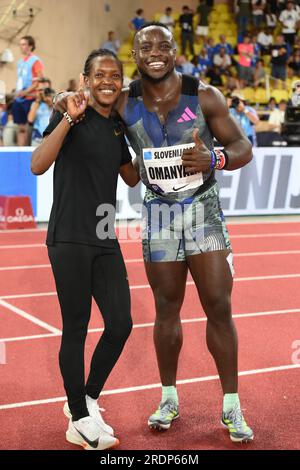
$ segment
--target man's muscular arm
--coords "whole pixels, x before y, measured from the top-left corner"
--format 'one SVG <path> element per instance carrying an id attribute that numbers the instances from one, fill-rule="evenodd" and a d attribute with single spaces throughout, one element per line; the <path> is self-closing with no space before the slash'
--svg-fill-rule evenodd
<path id="1" fill-rule="evenodd" d="M 229 157 L 229 161 L 226 170 L 234 170 L 242 167 L 252 160 L 252 145 L 243 132 L 230 113 L 225 99 L 221 92 L 214 87 L 201 85 L 199 92 L 199 100 L 205 118 L 212 134 L 223 147 Z"/>

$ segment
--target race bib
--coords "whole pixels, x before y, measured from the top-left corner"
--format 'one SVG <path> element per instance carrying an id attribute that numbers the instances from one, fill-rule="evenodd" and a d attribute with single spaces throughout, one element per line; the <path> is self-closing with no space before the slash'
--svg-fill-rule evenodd
<path id="1" fill-rule="evenodd" d="M 186 191 L 188 190 L 197 188 L 203 184 L 203 177 L 201 172 L 197 173 L 188 173 L 182 164 L 182 157 L 184 149 L 189 149 L 195 147 L 194 143 L 187 144 L 158 148 L 149 148 L 143 149 L 143 158 L 144 164 L 147 174 L 148 180 L 150 184 L 156 192 L 166 193 Z"/>

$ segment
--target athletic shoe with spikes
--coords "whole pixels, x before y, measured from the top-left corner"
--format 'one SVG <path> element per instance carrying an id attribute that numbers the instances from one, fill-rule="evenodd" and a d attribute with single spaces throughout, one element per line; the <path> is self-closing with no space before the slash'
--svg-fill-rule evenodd
<path id="1" fill-rule="evenodd" d="M 152 429 L 161 430 L 165 430 L 169 429 L 173 421 L 179 418 L 179 409 L 178 405 L 175 401 L 171 399 L 167 399 L 166 401 L 160 404 L 156 412 L 152 415 L 150 417 L 148 421 L 148 426 Z"/>
<path id="2" fill-rule="evenodd" d="M 254 440 L 254 434 L 250 427 L 247 424 L 243 416 L 243 414 L 239 406 L 237 404 L 233 409 L 226 413 L 223 412 L 221 422 L 222 425 L 228 429 L 230 435 L 230 439 L 234 442 L 246 442 Z"/>

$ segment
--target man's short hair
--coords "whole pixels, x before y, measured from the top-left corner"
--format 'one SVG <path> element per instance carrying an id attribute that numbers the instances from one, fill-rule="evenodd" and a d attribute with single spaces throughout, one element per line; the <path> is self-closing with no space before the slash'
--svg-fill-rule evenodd
<path id="1" fill-rule="evenodd" d="M 31 46 L 33 52 L 36 48 L 36 46 L 35 39 L 33 37 L 28 35 L 29 36 L 25 36 L 21 38 L 21 40 L 25 40 L 27 41 L 29 46 Z"/>
<path id="2" fill-rule="evenodd" d="M 51 88 L 52 83 L 51 80 L 45 77 L 42 77 L 38 79 L 38 82 L 41 83 L 49 83 Z"/>
<path id="3" fill-rule="evenodd" d="M 144 29 L 152 26 L 159 27 L 166 29 L 169 33 L 170 31 L 166 25 L 162 23 L 154 21 L 152 22 L 147 22 L 140 26 L 135 35 L 135 36 L 141 31 Z"/>

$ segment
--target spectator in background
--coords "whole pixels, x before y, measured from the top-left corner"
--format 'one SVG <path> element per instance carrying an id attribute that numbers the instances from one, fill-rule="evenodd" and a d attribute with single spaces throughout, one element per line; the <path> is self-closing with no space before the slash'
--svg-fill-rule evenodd
<path id="1" fill-rule="evenodd" d="M 215 52 L 215 50 L 214 39 L 210 37 L 206 37 L 205 39 L 204 37 L 204 46 L 206 50 L 210 63 L 211 67 L 213 64 L 213 59 Z"/>
<path id="2" fill-rule="evenodd" d="M 237 13 L 238 31 L 238 38 L 239 42 L 241 42 L 243 37 L 247 30 L 249 22 L 251 15 L 251 0 L 237 0 L 238 14 Z"/>
<path id="3" fill-rule="evenodd" d="M 219 53 L 221 48 L 225 48 L 226 54 L 230 55 L 230 56 L 234 54 L 233 48 L 232 48 L 231 44 L 226 41 L 226 36 L 223 34 L 221 34 L 219 38 L 220 38 L 220 43 L 219 43 L 215 46 L 214 51 L 216 54 Z"/>
<path id="4" fill-rule="evenodd" d="M 49 78 L 43 77 L 38 80 L 39 87 L 42 83 L 42 85 L 44 89 L 47 88 L 51 88 L 52 86 L 51 80 Z"/>
<path id="5" fill-rule="evenodd" d="M 139 72 L 137 68 L 132 72 L 131 76 L 128 76 L 124 75 L 123 80 L 123 88 L 128 88 L 131 82 L 137 80 L 141 78 Z"/>
<path id="6" fill-rule="evenodd" d="M 240 86 L 239 81 L 237 77 L 237 73 L 235 69 L 234 72 L 229 75 L 226 75 L 225 77 L 225 81 L 224 92 L 231 94 L 230 95 L 231 97 L 232 92 L 236 91 L 240 89 Z"/>
<path id="7" fill-rule="evenodd" d="M 232 101 L 230 109 L 231 114 L 238 123 L 239 123 L 245 134 L 253 145 L 256 143 L 256 138 L 255 125 L 259 123 L 259 119 L 254 109 L 246 106 L 246 102 L 243 96 L 237 93 L 232 95 Z"/>
<path id="8" fill-rule="evenodd" d="M 7 123 L 7 115 L 6 106 L 1 99 L 0 104 L 0 146 L 4 145 L 3 144 L 3 131 L 4 127 Z"/>
<path id="9" fill-rule="evenodd" d="M 253 35 L 251 39 L 251 43 L 253 44 L 254 54 L 252 58 L 251 65 L 254 69 L 258 61 L 260 57 L 261 52 L 260 45 L 258 42 L 257 37 L 257 35 Z"/>
<path id="10" fill-rule="evenodd" d="M 257 87 L 261 85 L 265 85 L 266 77 L 266 72 L 264 68 L 264 63 L 261 59 L 257 61 L 254 72 L 254 86 Z"/>
<path id="11" fill-rule="evenodd" d="M 232 100 L 231 93 L 226 93 L 225 96 L 228 108 L 230 108 L 232 104 Z"/>
<path id="12" fill-rule="evenodd" d="M 137 80 L 141 78 L 138 68 L 136 68 L 132 74 L 131 79 L 133 81 Z"/>
<path id="13" fill-rule="evenodd" d="M 300 36 L 298 36 L 295 38 L 294 49 L 294 50 L 296 49 L 300 49 Z"/>
<path id="14" fill-rule="evenodd" d="M 300 107 L 300 80 L 297 80 L 292 83 L 292 90 L 293 94 L 292 94 L 291 98 L 288 103 L 289 106 Z"/>
<path id="15" fill-rule="evenodd" d="M 274 12 L 272 5 L 268 4 L 270 3 L 268 1 L 266 8 L 266 26 L 272 30 L 273 30 L 276 28 L 277 24 L 277 16 L 276 12 Z M 276 10 L 277 8 L 277 1 L 276 3 Z"/>
<path id="16" fill-rule="evenodd" d="M 194 56 L 191 62 L 193 62 L 192 63 L 194 67 L 192 73 L 192 75 L 198 79 L 200 79 L 201 76 L 205 75 L 207 69 L 205 70 L 203 70 L 199 63 L 199 58 L 198 56 Z"/>
<path id="17" fill-rule="evenodd" d="M 229 54 L 227 54 L 225 48 L 221 48 L 219 52 L 220 53 L 215 54 L 213 60 L 214 65 L 218 66 L 220 68 L 221 74 L 225 74 L 228 73 L 230 68 L 232 64 L 231 58 Z"/>
<path id="18" fill-rule="evenodd" d="M 198 68 L 201 74 L 206 74 L 207 71 L 209 67 L 210 67 L 213 65 L 207 53 L 207 49 L 204 47 L 203 47 L 198 58 Z"/>
<path id="19" fill-rule="evenodd" d="M 275 44 L 271 47 L 271 59 L 272 69 L 271 74 L 273 78 L 281 80 L 284 82 L 286 79 L 288 55 L 287 51 L 287 47 L 284 41 L 284 38 L 282 34 L 279 34 L 276 38 Z"/>
<path id="20" fill-rule="evenodd" d="M 277 0 L 277 14 L 280 15 L 280 14 L 286 7 L 286 5 L 287 1 L 285 0 Z"/>
<path id="21" fill-rule="evenodd" d="M 78 88 L 77 80 L 75 79 L 70 79 L 68 84 L 67 91 L 68 92 L 76 92 Z M 51 86 L 48 87 L 51 88 Z"/>
<path id="22" fill-rule="evenodd" d="M 193 11 L 187 6 L 183 6 L 182 11 L 182 13 L 179 18 L 179 24 L 181 28 L 182 53 L 184 55 L 185 55 L 187 43 L 189 44 L 190 49 L 190 53 L 194 56 L 194 41 L 193 18 Z"/>
<path id="23" fill-rule="evenodd" d="M 18 125 L 17 140 L 17 146 L 24 146 L 28 145 L 27 117 L 32 103 L 34 102 L 38 85 L 38 80 L 43 77 L 43 65 L 39 57 L 33 54 L 36 46 L 34 38 L 31 36 L 23 36 L 20 41 L 20 46 L 21 52 L 24 57 L 18 61 L 17 70 L 17 75 L 16 94 L 12 109 L 14 123 Z"/>
<path id="24" fill-rule="evenodd" d="M 146 22 L 145 18 L 144 17 L 144 13 L 143 9 L 138 9 L 136 12 L 136 16 L 133 18 L 129 24 L 129 28 L 134 31 L 138 31 L 140 27 L 144 25 Z"/>
<path id="25" fill-rule="evenodd" d="M 223 86 L 223 82 L 221 74 L 221 72 L 218 66 L 215 65 L 211 68 L 210 68 L 206 74 L 206 76 L 209 80 L 210 85 L 220 88 L 224 87 Z"/>
<path id="26" fill-rule="evenodd" d="M 196 30 L 196 35 L 198 39 L 202 37 L 207 37 L 209 32 L 209 16 L 211 9 L 212 8 L 208 5 L 206 0 L 199 0 L 199 4 L 197 8 L 196 12 L 198 16 L 198 24 Z"/>
<path id="27" fill-rule="evenodd" d="M 287 64 L 289 68 L 293 70 L 293 74 L 297 76 L 298 78 L 300 75 L 300 50 L 298 49 L 296 49 L 293 54 L 288 60 Z"/>
<path id="28" fill-rule="evenodd" d="M 39 85 L 37 90 L 36 99 L 38 98 L 38 94 L 43 90 L 52 90 L 54 94 L 54 92 L 52 89 L 52 85 L 51 80 L 45 77 L 44 77 L 38 80 Z M 33 128 L 32 126 L 32 122 L 29 117 L 30 115 L 30 111 L 28 116 L 29 132 L 29 141 L 32 146 L 32 132 Z M 32 104 L 31 108 L 32 110 L 32 106 L 33 106 Z M 35 103 L 34 101 L 33 105 Z M 53 99 L 53 94 L 52 97 Z"/>
<path id="29" fill-rule="evenodd" d="M 14 98 L 13 95 L 7 95 L 6 98 L 5 114 L 3 117 L 3 124 L 4 124 L 2 132 L 2 138 L 3 144 L 6 148 L 7 147 L 15 146 L 17 142 L 17 136 L 18 126 L 14 123 L 12 111 L 13 103 Z"/>
<path id="30" fill-rule="evenodd" d="M 176 57 L 176 65 L 175 67 L 177 71 L 184 74 L 193 75 L 194 68 L 194 64 L 188 60 L 186 56 L 185 55 L 181 55 Z"/>
<path id="31" fill-rule="evenodd" d="M 6 87 L 5 83 L 0 81 L 0 146 L 4 145 L 3 144 L 2 135 L 3 137 L 3 129 L 7 122 L 6 97 L 5 92 Z"/>
<path id="32" fill-rule="evenodd" d="M 245 34 L 243 43 L 238 44 L 238 48 L 239 60 L 238 59 L 239 67 L 239 76 L 242 89 L 246 85 L 250 85 L 253 81 L 253 69 L 251 65 L 254 54 L 254 47 L 251 42 L 251 38 L 249 34 Z"/>
<path id="33" fill-rule="evenodd" d="M 275 98 L 273 97 L 272 96 L 269 100 L 269 101 L 265 107 L 266 110 L 271 111 L 272 111 L 277 108 L 277 102 Z"/>
<path id="34" fill-rule="evenodd" d="M 36 148 L 42 142 L 44 129 L 45 130 L 49 123 L 53 108 L 53 99 L 55 91 L 50 88 L 44 88 L 42 83 L 40 84 L 35 101 L 32 103 L 30 111 L 28 115 L 28 121 L 32 126 L 32 132 L 31 145 Z"/>
<path id="35" fill-rule="evenodd" d="M 268 55 L 270 54 L 271 46 L 273 43 L 273 36 L 270 28 L 265 28 L 267 29 L 262 29 L 258 35 L 257 40 L 257 42 L 260 46 L 261 54 L 264 55 Z"/>
<path id="36" fill-rule="evenodd" d="M 262 25 L 264 21 L 264 12 L 266 5 L 266 0 L 252 0 L 252 20 L 254 28 L 260 28 Z"/>
<path id="37" fill-rule="evenodd" d="M 107 39 L 100 47 L 100 48 L 105 49 L 107 49 L 111 51 L 115 54 L 117 55 L 120 48 L 120 41 L 117 39 L 114 31 L 110 31 L 109 30 Z"/>
<path id="38" fill-rule="evenodd" d="M 165 14 L 160 18 L 159 22 L 166 25 L 170 31 L 171 32 L 173 33 L 175 25 L 175 21 L 173 17 L 172 16 L 172 9 L 171 7 L 167 7 L 165 10 Z"/>
<path id="39" fill-rule="evenodd" d="M 279 20 L 283 24 L 282 32 L 286 42 L 290 44 L 292 48 L 293 47 L 295 40 L 296 33 L 297 29 L 297 24 L 300 19 L 299 13 L 295 10 L 293 1 L 289 0 L 287 3 L 287 8 L 280 13 Z"/>
<path id="40" fill-rule="evenodd" d="M 278 1 L 276 0 L 268 0 L 267 4 L 267 8 L 270 13 L 276 15 L 277 15 L 278 9 Z"/>
<path id="41" fill-rule="evenodd" d="M 285 115 L 287 107 L 287 101 L 285 100 L 281 100 L 279 104 L 279 107 L 272 110 L 269 116 L 269 117 L 268 121 L 270 125 L 270 129 L 274 132 L 281 133 L 281 127 L 284 122 L 285 118 Z"/>

